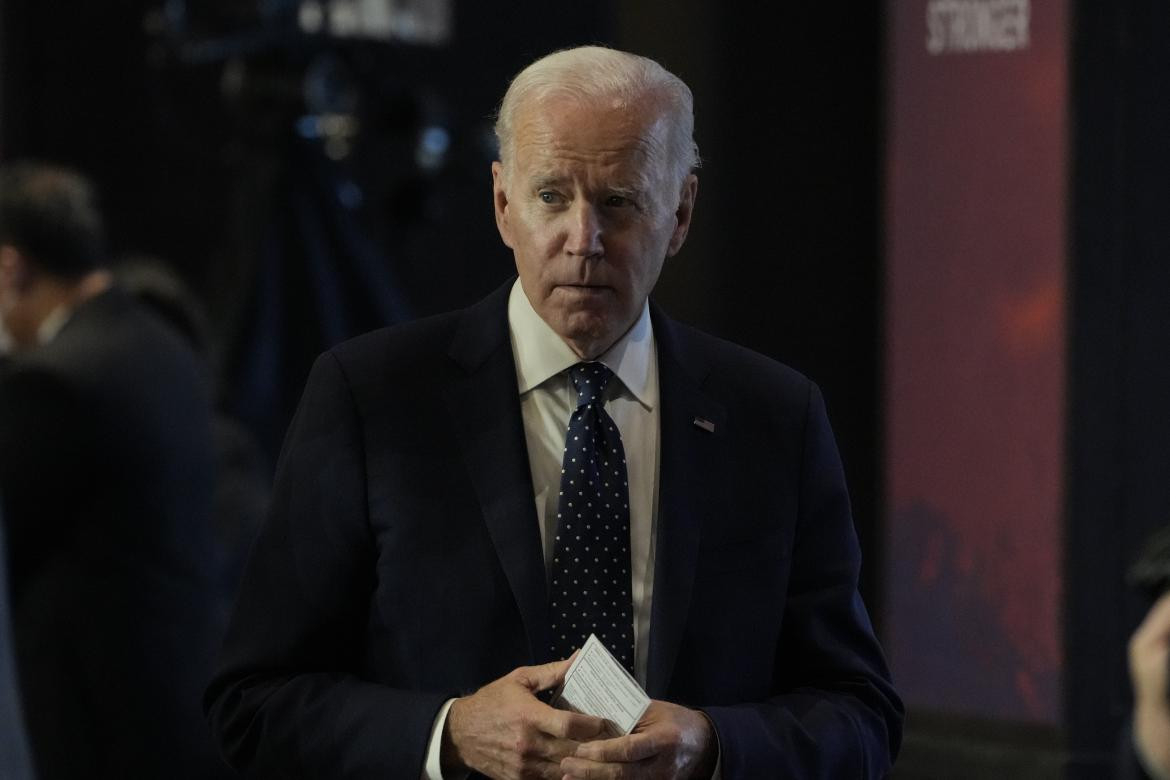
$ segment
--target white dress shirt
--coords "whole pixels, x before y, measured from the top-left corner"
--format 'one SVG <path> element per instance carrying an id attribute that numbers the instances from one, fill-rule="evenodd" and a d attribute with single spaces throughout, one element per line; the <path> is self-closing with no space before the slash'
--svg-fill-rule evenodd
<path id="1" fill-rule="evenodd" d="M 646 681 L 655 549 L 660 439 L 658 365 L 648 305 L 644 305 L 640 317 L 614 345 L 596 359 L 616 374 L 605 389 L 605 409 L 620 430 L 627 463 L 630 508 L 631 593 L 634 615 L 635 678 L 645 687 Z M 582 361 L 535 311 L 517 280 L 510 293 L 508 311 L 510 335 L 533 488 L 533 496 L 547 571 L 552 559 L 562 463 L 567 428 L 577 397 L 566 369 Z M 423 773 L 424 780 L 443 780 L 440 765 L 441 735 L 452 700 L 448 701 L 435 718 Z"/>
<path id="2" fill-rule="evenodd" d="M 645 687 L 648 655 L 648 637 L 653 580 L 654 538 L 657 496 L 659 439 L 658 376 L 656 354 L 648 307 L 645 303 L 640 317 L 620 339 L 597 359 L 616 375 L 605 388 L 605 409 L 620 431 L 626 458 L 630 508 L 631 593 L 634 613 L 635 678 Z M 509 299 L 509 323 L 537 515 L 547 571 L 552 561 L 565 439 L 570 416 L 576 408 L 576 396 L 567 369 L 582 361 L 549 326 L 537 315 L 517 281 Z"/>

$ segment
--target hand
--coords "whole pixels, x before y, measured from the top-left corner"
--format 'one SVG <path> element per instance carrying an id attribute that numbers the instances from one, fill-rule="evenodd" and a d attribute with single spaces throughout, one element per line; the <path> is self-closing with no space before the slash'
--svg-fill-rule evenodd
<path id="1" fill-rule="evenodd" d="M 1132 637 L 1129 646 L 1130 673 L 1134 690 L 1134 732 L 1136 741 L 1146 763 L 1163 776 L 1170 777 L 1170 682 L 1167 677 L 1170 663 L 1170 594 L 1164 594 L 1153 607 Z"/>
<path id="2" fill-rule="evenodd" d="M 652 701 L 644 716 L 631 734 L 623 737 L 589 742 L 579 745 L 574 756 L 563 759 L 561 765 L 565 778 L 577 778 L 581 780 L 625 780 L 632 778 L 709 778 L 714 771 L 717 755 L 717 742 L 711 722 L 701 712 L 666 702 Z"/>
<path id="3" fill-rule="evenodd" d="M 582 741 L 595 738 L 603 733 L 606 724 L 599 718 L 554 709 L 535 698 L 535 693 L 560 685 L 572 661 L 571 659 L 532 667 L 522 667 L 483 687 L 473 695 L 455 700 L 448 713 L 444 728 L 441 758 L 443 771 L 475 770 L 490 777 L 510 780 L 514 778 L 561 778 L 560 762 L 565 756 L 572 755 Z"/>

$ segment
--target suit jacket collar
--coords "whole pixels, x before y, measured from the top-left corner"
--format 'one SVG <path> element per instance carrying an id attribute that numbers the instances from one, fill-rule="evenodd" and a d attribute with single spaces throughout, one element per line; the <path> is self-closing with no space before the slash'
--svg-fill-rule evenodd
<path id="1" fill-rule="evenodd" d="M 526 629 L 533 664 L 551 660 L 545 569 L 538 528 L 507 320 L 509 282 L 463 313 L 448 353 L 462 370 L 443 393 L 462 436 L 459 442 L 499 560 L 510 585 Z M 711 367 L 689 343 L 688 333 L 652 304 L 651 313 L 657 346 L 660 383 L 661 435 L 656 561 L 651 621 L 647 689 L 654 699 L 666 696 L 685 628 L 690 602 L 703 519 L 716 517 L 722 488 L 722 454 L 726 415 L 724 408 L 702 390 Z"/>
<path id="2" fill-rule="evenodd" d="M 119 316 L 121 312 L 132 304 L 132 299 L 127 291 L 116 285 L 110 286 L 72 307 L 61 310 L 63 318 L 44 344 L 49 344 L 62 333 L 81 327 L 92 318 L 99 317 Z"/>
<path id="3" fill-rule="evenodd" d="M 647 691 L 652 698 L 666 698 L 688 617 L 703 522 L 717 517 L 724 488 L 723 454 L 726 431 L 726 410 L 702 389 L 712 367 L 690 341 L 687 332 L 652 303 L 651 314 L 657 343 L 660 384 L 661 418 L 659 493 L 653 603 L 651 610 Z"/>
<path id="4" fill-rule="evenodd" d="M 448 354 L 462 370 L 443 392 L 458 429 L 463 458 L 478 498 L 490 536 L 527 631 L 531 663 L 541 663 L 551 659 L 546 577 L 533 494 L 506 312 L 510 282 L 463 312 Z"/>
<path id="5" fill-rule="evenodd" d="M 67 317 L 50 339 L 29 349 L 11 354 L 5 362 L 5 369 L 14 371 L 24 367 L 51 365 L 59 366 L 72 361 L 67 357 L 71 352 L 87 347 L 87 337 L 96 331 L 103 331 L 105 323 L 121 321 L 129 309 L 134 306 L 133 300 L 128 292 L 115 285 L 81 302 L 70 311 Z"/>

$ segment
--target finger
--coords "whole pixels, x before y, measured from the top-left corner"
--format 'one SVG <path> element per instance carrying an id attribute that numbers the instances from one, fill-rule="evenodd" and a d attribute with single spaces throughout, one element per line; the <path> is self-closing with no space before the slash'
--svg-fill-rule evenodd
<path id="1" fill-rule="evenodd" d="M 616 738 L 582 743 L 576 750 L 575 757 L 603 763 L 630 763 L 643 760 L 657 755 L 661 750 L 658 739 L 651 732 L 642 732 Z"/>
<path id="2" fill-rule="evenodd" d="M 511 754 L 492 776 L 514 776 L 515 771 L 525 777 L 560 778 L 562 774 L 559 769 L 559 764 L 565 757 L 573 754 L 578 742 L 549 737 L 534 730 L 517 738 L 512 745 L 502 746 L 505 752 Z"/>
<path id="3" fill-rule="evenodd" d="M 597 738 L 605 732 L 605 721 L 596 717 L 553 708 L 537 701 L 530 713 L 530 722 L 542 732 L 551 736 L 581 742 Z"/>
<path id="4" fill-rule="evenodd" d="M 566 757 L 574 755 L 576 748 L 580 743 L 573 740 L 557 738 L 535 733 L 529 738 L 518 740 L 516 749 L 523 759 L 535 761 L 545 761 L 557 764 Z"/>
<path id="5" fill-rule="evenodd" d="M 547 780 L 562 780 L 564 776 L 564 771 L 560 766 L 558 761 L 552 761 L 526 768 L 523 772 L 522 777 L 529 777 L 535 776 Z"/>
<path id="6" fill-rule="evenodd" d="M 529 755 L 523 759 L 522 767 L 522 776 L 528 777 L 533 776 L 555 780 L 560 780 L 564 773 L 560 766 L 565 757 L 571 755 L 577 743 L 567 740 L 558 740 L 548 739 L 540 751 L 541 755 Z"/>
<path id="7" fill-rule="evenodd" d="M 626 774 L 627 769 L 623 765 L 598 763 L 580 758 L 568 757 L 563 760 L 560 765 L 560 770 L 563 774 L 565 780 L 612 780 L 631 775 Z"/>
<path id="8" fill-rule="evenodd" d="M 557 764 L 565 758 L 574 755 L 577 747 L 580 743 L 574 740 L 549 737 L 545 737 L 546 741 L 543 749 L 544 757 L 549 761 Z"/>
<path id="9" fill-rule="evenodd" d="M 515 671 L 516 679 L 525 687 L 534 693 L 552 688 L 562 683 L 566 672 L 571 665 L 576 653 L 571 657 L 561 661 L 556 661 L 536 666 L 522 667 Z"/>

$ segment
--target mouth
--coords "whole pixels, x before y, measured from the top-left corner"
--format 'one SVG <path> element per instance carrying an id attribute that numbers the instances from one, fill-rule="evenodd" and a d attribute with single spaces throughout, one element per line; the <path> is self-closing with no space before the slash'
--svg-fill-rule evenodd
<path id="1" fill-rule="evenodd" d="M 593 302 L 600 302 L 612 294 L 612 288 L 604 285 L 595 285 L 571 283 L 558 285 L 555 289 L 568 301 L 576 301 L 580 303 Z"/>
<path id="2" fill-rule="evenodd" d="M 563 283 L 555 286 L 563 289 L 586 292 L 598 292 L 610 289 L 607 285 L 592 284 L 576 283 Z"/>

